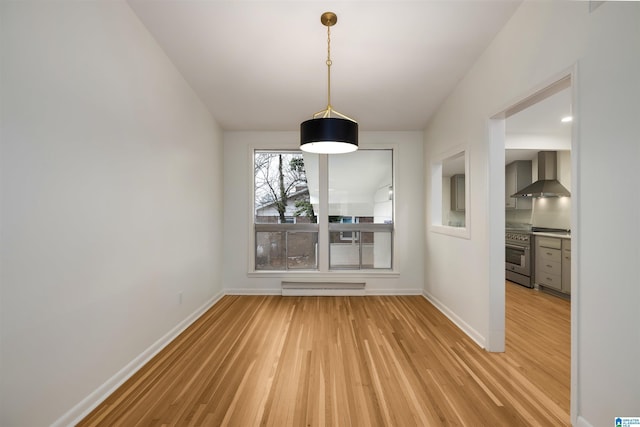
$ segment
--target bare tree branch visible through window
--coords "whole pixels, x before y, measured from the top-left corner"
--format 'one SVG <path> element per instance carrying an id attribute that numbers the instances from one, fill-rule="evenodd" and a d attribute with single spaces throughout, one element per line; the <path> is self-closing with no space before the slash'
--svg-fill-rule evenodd
<path id="1" fill-rule="evenodd" d="M 271 152 L 255 152 L 254 161 L 254 172 L 255 200 L 256 210 L 271 205 L 277 210 L 280 223 L 286 222 L 285 216 L 290 197 L 294 194 L 307 189 L 307 181 L 304 166 L 304 161 L 301 153 Z M 299 200 L 295 202 L 296 209 L 295 216 L 303 215 L 316 218 L 312 207 L 308 200 L 308 191 L 305 200 Z"/>

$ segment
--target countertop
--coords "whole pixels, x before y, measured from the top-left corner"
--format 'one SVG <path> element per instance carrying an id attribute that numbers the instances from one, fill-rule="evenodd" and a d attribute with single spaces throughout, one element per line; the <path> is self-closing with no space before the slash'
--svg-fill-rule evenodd
<path id="1" fill-rule="evenodd" d="M 550 237 L 565 239 L 571 239 L 571 234 L 569 233 L 555 232 L 532 232 L 531 234 L 535 236 L 539 236 Z"/>

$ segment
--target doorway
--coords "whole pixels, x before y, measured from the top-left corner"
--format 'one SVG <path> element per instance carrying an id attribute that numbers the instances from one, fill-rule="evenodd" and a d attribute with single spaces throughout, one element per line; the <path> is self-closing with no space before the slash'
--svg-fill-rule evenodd
<path id="1" fill-rule="evenodd" d="M 517 160 L 531 161 L 532 182 L 538 179 L 537 156 L 540 151 L 551 151 L 559 153 L 564 171 L 559 171 L 569 190 L 574 195 L 572 182 L 577 182 L 577 140 L 573 122 L 569 120 L 574 102 L 573 69 L 541 86 L 493 117 L 490 123 L 489 174 L 490 200 L 490 236 L 492 257 L 490 287 L 491 312 L 490 321 L 490 351 L 504 351 L 508 346 L 506 342 L 507 329 L 505 302 L 505 252 L 505 231 L 508 222 L 531 226 L 539 222 L 548 226 L 556 224 L 557 228 L 576 229 L 577 211 L 575 196 L 559 204 L 559 198 L 543 200 L 530 199 L 530 208 L 524 203 L 525 209 L 505 210 L 505 202 L 508 198 L 506 187 L 505 168 L 507 164 Z M 577 288 L 574 267 L 568 279 L 571 296 L 570 309 L 570 354 L 569 371 L 564 373 L 569 380 L 570 414 L 574 413 L 576 366 L 576 314 Z M 573 256 L 571 265 L 575 266 L 577 257 L 575 240 L 569 239 L 571 243 L 567 246 Z M 552 105 L 566 103 L 566 112 L 558 113 Z M 519 286 L 518 295 L 527 297 L 521 291 L 539 292 Z M 537 287 L 534 264 L 532 266 L 532 286 Z M 544 207 L 544 203 L 554 206 L 555 211 Z M 553 132 L 553 128 L 564 134 L 559 136 Z M 535 237 L 530 250 L 535 251 Z M 560 115 L 550 120 L 548 115 Z M 572 267 L 566 267 L 567 272 Z"/>

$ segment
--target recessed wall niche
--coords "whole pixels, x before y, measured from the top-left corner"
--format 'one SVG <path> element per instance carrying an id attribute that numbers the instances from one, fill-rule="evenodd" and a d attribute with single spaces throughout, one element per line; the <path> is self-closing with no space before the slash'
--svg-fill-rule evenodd
<path id="1" fill-rule="evenodd" d="M 457 148 L 441 155 L 432 163 L 431 210 L 431 231 L 458 237 L 469 238 L 468 214 L 469 210 L 469 192 L 470 184 L 468 153 L 464 148 Z"/>

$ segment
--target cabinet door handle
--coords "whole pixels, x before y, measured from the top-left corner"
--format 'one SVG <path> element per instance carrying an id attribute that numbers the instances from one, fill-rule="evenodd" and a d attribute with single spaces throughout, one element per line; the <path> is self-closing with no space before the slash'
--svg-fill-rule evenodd
<path id="1" fill-rule="evenodd" d="M 552 266 L 550 265 L 545 265 L 549 268 L 552 268 Z"/>
<path id="2" fill-rule="evenodd" d="M 545 253 L 550 256 L 553 255 L 552 253 L 548 252 Z"/>

